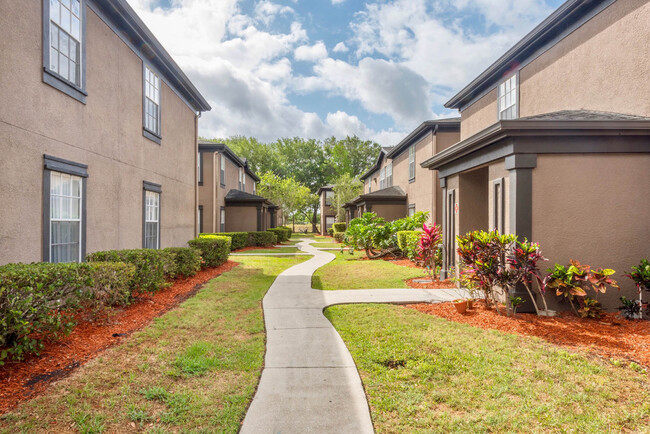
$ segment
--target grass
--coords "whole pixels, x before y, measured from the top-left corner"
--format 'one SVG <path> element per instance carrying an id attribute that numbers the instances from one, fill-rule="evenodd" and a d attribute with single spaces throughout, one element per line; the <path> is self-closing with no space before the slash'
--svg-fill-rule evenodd
<path id="1" fill-rule="evenodd" d="M 291 247 L 287 246 L 289 247 L 282 247 L 271 249 L 259 249 L 249 250 L 241 252 L 234 252 L 237 253 L 256 253 L 254 254 L 263 253 L 295 253 L 300 252 L 300 249 L 296 247 Z"/>
<path id="2" fill-rule="evenodd" d="M 352 256 L 346 251 L 342 253 L 334 251 L 329 252 L 336 255 L 336 259 L 316 271 L 312 279 L 312 286 L 316 289 L 326 290 L 347 289 L 399 288 L 407 288 L 405 280 L 416 277 L 424 277 L 423 271 L 415 268 L 400 266 L 380 259 L 376 260 L 363 261 L 359 260 L 367 255 L 363 252 L 356 251 Z"/>
<path id="3" fill-rule="evenodd" d="M 333 242 L 328 243 L 324 242 L 319 242 L 321 243 L 316 242 L 318 243 L 314 243 L 310 244 L 314 247 L 321 248 L 338 248 L 342 247 L 342 244 L 341 243 Z"/>
<path id="4" fill-rule="evenodd" d="M 175 309 L 154 320 L 152 324 L 81 368 L 70 377 L 53 385 L 46 394 L 20 405 L 13 411 L 0 418 L 0 432 L 129 432 L 137 430 L 151 432 L 237 432 L 258 383 L 263 362 L 265 336 L 261 300 L 279 272 L 308 259 L 304 257 L 237 257 L 240 266 L 208 283 L 198 294 Z"/>
<path id="5" fill-rule="evenodd" d="M 385 432 L 650 432 L 650 383 L 647 376 L 628 368 L 617 366 L 570 352 L 535 338 L 525 338 L 451 322 L 402 307 L 386 305 L 348 305 L 329 308 L 325 312 L 343 338 L 357 365 L 367 394 L 376 431 Z"/>

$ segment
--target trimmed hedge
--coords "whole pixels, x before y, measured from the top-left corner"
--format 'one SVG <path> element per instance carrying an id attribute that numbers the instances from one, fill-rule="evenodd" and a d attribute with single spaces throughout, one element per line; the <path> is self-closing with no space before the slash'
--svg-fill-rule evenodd
<path id="1" fill-rule="evenodd" d="M 276 234 L 272 232 L 268 231 L 261 231 L 257 232 L 249 232 L 249 244 L 252 246 L 271 246 L 277 243 L 278 241 Z"/>
<path id="2" fill-rule="evenodd" d="M 231 237 L 227 236 L 213 235 L 204 235 L 195 239 L 188 241 L 189 246 L 200 251 L 204 262 L 204 267 L 216 267 L 223 264 L 227 261 L 231 250 Z"/>
<path id="3" fill-rule="evenodd" d="M 337 232 L 335 231 L 333 236 L 336 241 L 340 243 L 344 242 L 345 232 Z"/>
<path id="4" fill-rule="evenodd" d="M 172 253 L 174 256 L 174 266 L 168 273 L 168 277 L 172 278 L 181 277 L 188 277 L 196 275 L 201 268 L 201 264 L 202 260 L 200 251 L 190 247 L 169 247 L 162 250 Z"/>
<path id="5" fill-rule="evenodd" d="M 95 252 L 88 255 L 86 259 L 89 262 L 123 262 L 135 265 L 135 272 L 130 282 L 130 288 L 134 290 L 138 289 L 144 292 L 156 292 L 169 285 L 166 280 L 167 277 L 171 277 L 176 269 L 175 256 L 172 252 L 164 250 L 146 249 L 136 249 L 132 250 L 115 250 Z"/>
<path id="6" fill-rule="evenodd" d="M 291 231 L 286 228 L 282 227 L 278 227 L 274 228 L 271 228 L 266 231 L 272 232 L 277 235 L 278 242 L 281 242 L 288 241 L 291 235 Z"/>
<path id="7" fill-rule="evenodd" d="M 135 266 L 130 264 L 94 262 L 96 263 L 66 264 L 37 263 L 29 264 L 9 264 L 0 267 L 0 349 L 0 366 L 6 358 L 20 360 L 28 353 L 38 353 L 43 347 L 43 340 L 56 338 L 69 332 L 75 324 L 70 314 L 84 305 L 99 307 L 128 302 L 131 292 L 129 285 L 135 271 Z"/>
<path id="8" fill-rule="evenodd" d="M 293 231 L 290 227 L 285 226 L 281 226 L 279 227 L 283 228 L 288 231 L 288 238 L 290 239 L 292 237 Z"/>
<path id="9" fill-rule="evenodd" d="M 199 237 L 208 236 L 206 235 L 215 236 L 226 236 L 231 238 L 231 249 L 235 250 L 249 246 L 249 232 L 222 232 L 224 233 L 200 234 L 199 233 Z"/>
<path id="10" fill-rule="evenodd" d="M 347 226 L 347 224 L 343 222 L 338 222 L 340 223 L 334 223 L 332 227 L 333 227 L 334 233 L 341 232 L 345 233 Z"/>
<path id="11" fill-rule="evenodd" d="M 397 238 L 398 246 L 402 253 L 410 259 L 414 260 L 417 254 L 417 247 L 420 239 L 421 231 L 398 231 L 396 234 Z"/>

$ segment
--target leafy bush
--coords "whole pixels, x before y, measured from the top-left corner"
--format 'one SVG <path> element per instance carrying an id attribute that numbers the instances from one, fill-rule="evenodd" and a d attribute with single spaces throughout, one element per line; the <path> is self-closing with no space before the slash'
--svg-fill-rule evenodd
<path id="1" fill-rule="evenodd" d="M 419 242 L 421 231 L 398 231 L 397 234 L 398 246 L 402 253 L 411 260 L 415 262 L 417 255 L 417 247 Z"/>
<path id="2" fill-rule="evenodd" d="M 72 329 L 74 323 L 68 314 L 74 309 L 80 306 L 81 301 L 89 296 L 87 290 L 92 284 L 92 277 L 88 266 L 84 264 L 63 264 L 36 263 L 32 264 L 10 264 L 0 267 L 0 349 L 0 365 L 5 358 L 22 359 L 26 354 L 39 352 L 42 348 L 44 339 L 53 338 L 66 334 Z"/>
<path id="3" fill-rule="evenodd" d="M 121 262 L 91 262 L 87 264 L 89 268 L 92 284 L 90 288 L 89 301 L 90 305 L 96 307 L 123 305 L 129 302 L 132 295 L 130 284 L 134 276 L 136 270 L 135 265 Z"/>
<path id="4" fill-rule="evenodd" d="M 334 232 L 333 226 L 331 229 L 330 227 L 327 231 L 327 234 L 331 236 L 333 236 Z"/>
<path id="5" fill-rule="evenodd" d="M 336 241 L 340 243 L 344 242 L 345 234 L 344 232 L 334 232 L 334 236 L 333 236 L 335 240 Z"/>
<path id="6" fill-rule="evenodd" d="M 222 232 L 224 233 L 200 234 L 199 237 L 208 236 L 226 236 L 231 238 L 231 249 L 235 250 L 250 246 L 249 245 L 249 232 Z"/>
<path id="7" fill-rule="evenodd" d="M 196 249 L 200 252 L 204 262 L 204 267 L 216 267 L 225 263 L 228 259 L 231 249 L 231 238 L 227 236 L 213 235 L 204 235 L 195 239 L 188 241 L 189 246 Z"/>
<path id="8" fill-rule="evenodd" d="M 272 232 L 266 231 L 259 231 L 257 232 L 249 232 L 249 244 L 252 246 L 272 246 L 278 242 L 276 234 Z"/>
<path id="9" fill-rule="evenodd" d="M 286 229 L 278 227 L 274 228 L 271 228 L 266 231 L 268 231 L 274 233 L 277 237 L 278 242 L 283 242 L 288 240 L 290 235 L 288 231 L 286 231 Z"/>
<path id="10" fill-rule="evenodd" d="M 170 247 L 163 250 L 173 254 L 174 262 L 174 266 L 168 273 L 169 278 L 183 277 L 188 277 L 196 275 L 201 268 L 201 264 L 202 260 L 200 251 L 190 247 L 185 248 L 183 247 Z"/>
<path id="11" fill-rule="evenodd" d="M 606 286 L 610 286 L 620 289 L 616 281 L 609 277 L 616 272 L 611 269 L 602 269 L 592 270 L 590 266 L 581 264 L 577 261 L 571 259 L 569 268 L 555 263 L 554 268 L 548 269 L 549 273 L 544 280 L 544 284 L 548 287 L 556 290 L 556 295 L 564 300 L 567 300 L 576 315 L 583 316 L 576 308 L 576 303 L 580 306 L 584 305 L 587 295 L 586 289 L 591 289 L 598 293 L 606 293 Z"/>
<path id="12" fill-rule="evenodd" d="M 169 285 L 166 278 L 172 276 L 176 267 L 173 253 L 165 250 L 147 249 L 136 249 L 132 250 L 115 250 L 95 252 L 90 254 L 86 258 L 88 262 L 123 262 L 135 265 L 135 272 L 130 282 L 130 288 L 134 290 L 138 289 L 144 292 L 156 292 Z"/>
<path id="13" fill-rule="evenodd" d="M 431 279 L 436 279 L 438 275 L 438 270 L 442 265 L 442 227 L 434 223 L 432 226 L 422 225 L 423 231 L 419 237 L 419 241 L 417 247 L 417 258 L 424 266 Z"/>
<path id="14" fill-rule="evenodd" d="M 339 223 L 334 223 L 333 226 L 334 233 L 339 232 L 345 232 L 347 227 L 347 224 L 343 222 L 337 222 Z"/>
<path id="15" fill-rule="evenodd" d="M 650 291 L 650 262 L 646 259 L 642 259 L 638 266 L 633 266 L 631 272 L 624 275 L 633 280 L 638 289 L 640 290 L 644 288 L 648 291 Z"/>
<path id="16" fill-rule="evenodd" d="M 283 228 L 288 231 L 288 238 L 290 239 L 292 237 L 293 231 L 290 227 L 285 226 L 281 226 L 279 227 Z"/>
<path id="17" fill-rule="evenodd" d="M 619 298 L 623 305 L 618 308 L 623 314 L 626 319 L 630 320 L 638 318 L 640 316 L 642 309 L 641 301 L 628 299 L 624 296 Z"/>
<path id="18" fill-rule="evenodd" d="M 598 300 L 589 297 L 585 297 L 580 300 L 580 307 L 578 310 L 578 315 L 582 318 L 589 318 L 598 319 L 603 315 L 603 310 L 601 304 Z"/>

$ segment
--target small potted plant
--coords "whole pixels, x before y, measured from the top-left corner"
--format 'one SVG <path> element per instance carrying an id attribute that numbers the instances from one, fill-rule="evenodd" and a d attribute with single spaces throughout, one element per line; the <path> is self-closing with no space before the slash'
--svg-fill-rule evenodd
<path id="1" fill-rule="evenodd" d="M 452 302 L 458 313 L 463 314 L 465 313 L 468 307 L 468 300 L 466 299 L 457 299 Z"/>

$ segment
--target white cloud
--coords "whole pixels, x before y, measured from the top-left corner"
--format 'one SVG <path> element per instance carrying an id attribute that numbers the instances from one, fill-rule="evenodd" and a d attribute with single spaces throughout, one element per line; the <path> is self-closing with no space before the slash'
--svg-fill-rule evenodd
<path id="1" fill-rule="evenodd" d="M 268 0 L 263 0 L 256 4 L 254 14 L 255 12 L 256 19 L 262 22 L 267 25 L 271 24 L 278 15 L 288 14 L 292 14 L 295 12 L 291 7 L 279 5 Z"/>
<path id="2" fill-rule="evenodd" d="M 347 0 L 331 0 L 331 3 L 334 5 L 336 5 L 344 3 Z"/>
<path id="3" fill-rule="evenodd" d="M 349 50 L 345 43 L 343 42 L 338 42 L 333 49 L 334 52 L 341 53 L 349 51 Z"/>
<path id="4" fill-rule="evenodd" d="M 300 46 L 295 50 L 294 55 L 294 59 L 301 61 L 306 61 L 315 62 L 322 59 L 327 58 L 328 55 L 326 45 L 321 41 L 313 45 L 304 45 Z"/>

